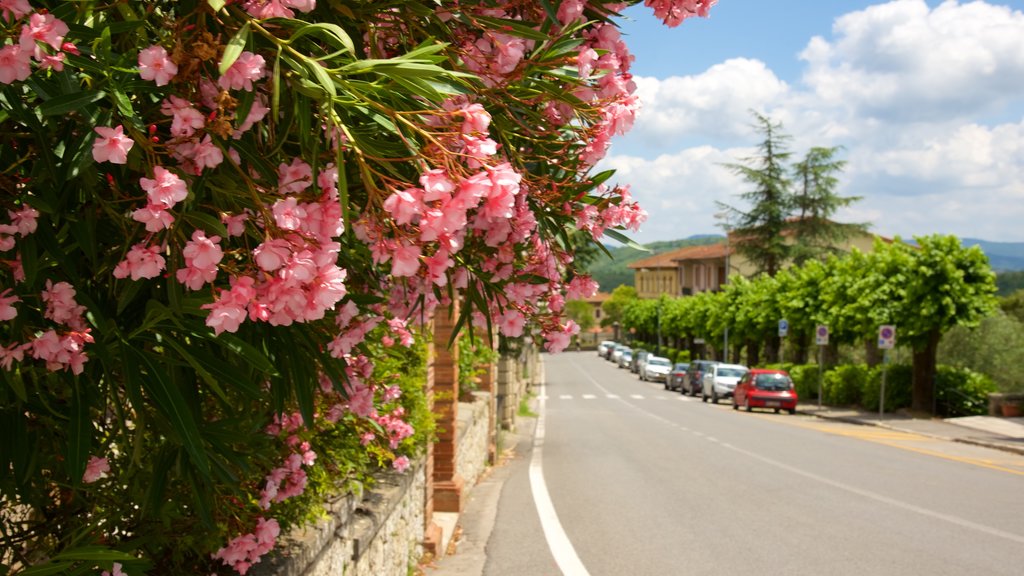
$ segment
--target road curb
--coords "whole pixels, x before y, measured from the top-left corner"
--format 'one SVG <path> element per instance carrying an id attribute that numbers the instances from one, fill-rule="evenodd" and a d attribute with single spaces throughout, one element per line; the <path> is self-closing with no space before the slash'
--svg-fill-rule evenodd
<path id="1" fill-rule="evenodd" d="M 910 433 L 941 440 L 950 441 L 998 450 L 1020 455 L 1024 455 L 1024 446 L 1017 446 L 977 439 L 947 436 L 895 426 L 888 423 L 863 419 L 851 416 L 825 414 L 808 411 L 798 411 L 799 413 L 826 420 L 831 420 L 858 425 L 878 427 L 901 432 Z"/>

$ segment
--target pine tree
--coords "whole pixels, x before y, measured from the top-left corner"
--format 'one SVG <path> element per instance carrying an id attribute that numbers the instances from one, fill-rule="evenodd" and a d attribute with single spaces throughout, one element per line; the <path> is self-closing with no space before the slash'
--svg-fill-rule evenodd
<path id="1" fill-rule="evenodd" d="M 754 129 L 763 136 L 757 155 L 742 159 L 743 163 L 731 163 L 723 165 L 752 185 L 753 189 L 740 195 L 752 208 L 746 211 L 718 202 L 718 206 L 737 219 L 736 224 L 732 231 L 731 240 L 735 249 L 755 266 L 757 272 L 773 276 L 789 260 L 790 250 L 783 235 L 793 208 L 791 186 L 786 164 L 792 153 L 787 150 L 787 144 L 791 137 L 782 132 L 782 125 L 771 121 L 767 116 L 754 112 L 755 120 Z"/>
<path id="2" fill-rule="evenodd" d="M 836 247 L 852 236 L 867 232 L 867 225 L 858 223 L 841 223 L 831 220 L 836 211 L 861 199 L 861 197 L 840 197 L 835 190 L 838 184 L 837 174 L 841 172 L 847 162 L 835 159 L 841 147 L 812 147 L 802 160 L 794 165 L 792 171 L 797 189 L 793 196 L 793 218 L 790 224 L 796 243 L 792 248 L 791 256 L 794 263 L 798 265 L 812 259 L 821 259 L 841 251 Z"/>

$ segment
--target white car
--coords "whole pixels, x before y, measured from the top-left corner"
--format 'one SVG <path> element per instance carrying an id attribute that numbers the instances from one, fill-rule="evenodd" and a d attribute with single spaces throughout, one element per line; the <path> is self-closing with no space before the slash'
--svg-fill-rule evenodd
<path id="1" fill-rule="evenodd" d="M 606 359 L 611 350 L 616 344 L 616 342 L 609 340 L 604 340 L 598 345 L 597 352 L 599 356 Z"/>
<path id="2" fill-rule="evenodd" d="M 702 387 L 702 401 L 706 402 L 710 398 L 712 402 L 717 404 L 720 398 L 732 398 L 737 382 L 750 370 L 745 366 L 734 364 L 714 364 L 704 373 Z"/>
<path id="3" fill-rule="evenodd" d="M 665 381 L 672 367 L 671 363 L 667 358 L 651 355 L 646 358 L 646 361 L 640 375 L 642 380 L 647 381 Z"/>

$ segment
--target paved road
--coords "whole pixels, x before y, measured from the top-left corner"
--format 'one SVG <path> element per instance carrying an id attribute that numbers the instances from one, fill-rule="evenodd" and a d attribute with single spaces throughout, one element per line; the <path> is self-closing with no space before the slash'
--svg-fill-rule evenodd
<path id="1" fill-rule="evenodd" d="M 890 430 L 817 420 L 808 416 L 734 411 L 728 401 L 717 407 L 662 390 L 661 386 L 642 382 L 589 352 L 546 357 L 546 385 L 539 460 L 531 438 L 524 438 L 514 462 L 496 471 L 501 483 L 480 492 L 494 494 L 496 519 L 486 546 L 483 574 L 490 576 L 561 574 L 556 558 L 579 558 L 581 575 L 756 574 L 951 574 L 1020 574 L 1024 536 L 1024 457 Z M 566 541 L 549 544 L 540 517 L 563 530 Z M 550 497 L 552 509 L 536 506 L 537 478 Z M 530 480 L 531 460 L 534 465 L 534 486 Z"/>

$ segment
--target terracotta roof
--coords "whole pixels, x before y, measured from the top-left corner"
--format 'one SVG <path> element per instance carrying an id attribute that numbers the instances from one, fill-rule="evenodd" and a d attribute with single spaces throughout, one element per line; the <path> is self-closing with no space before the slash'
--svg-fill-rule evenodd
<path id="1" fill-rule="evenodd" d="M 589 303 L 602 303 L 610 298 L 611 294 L 603 292 L 598 292 L 591 296 L 583 300 Z"/>
<path id="2" fill-rule="evenodd" d="M 650 268 L 676 268 L 673 260 L 676 255 L 683 253 L 691 247 L 686 247 L 673 250 L 645 258 L 632 262 L 627 267 L 631 269 Z"/>
<path id="3" fill-rule="evenodd" d="M 702 260 L 720 258 L 725 258 L 727 252 L 730 254 L 734 253 L 734 247 L 727 248 L 726 243 L 720 243 L 708 245 L 687 247 L 682 253 L 676 254 L 671 261 L 675 262 L 693 260 Z"/>

